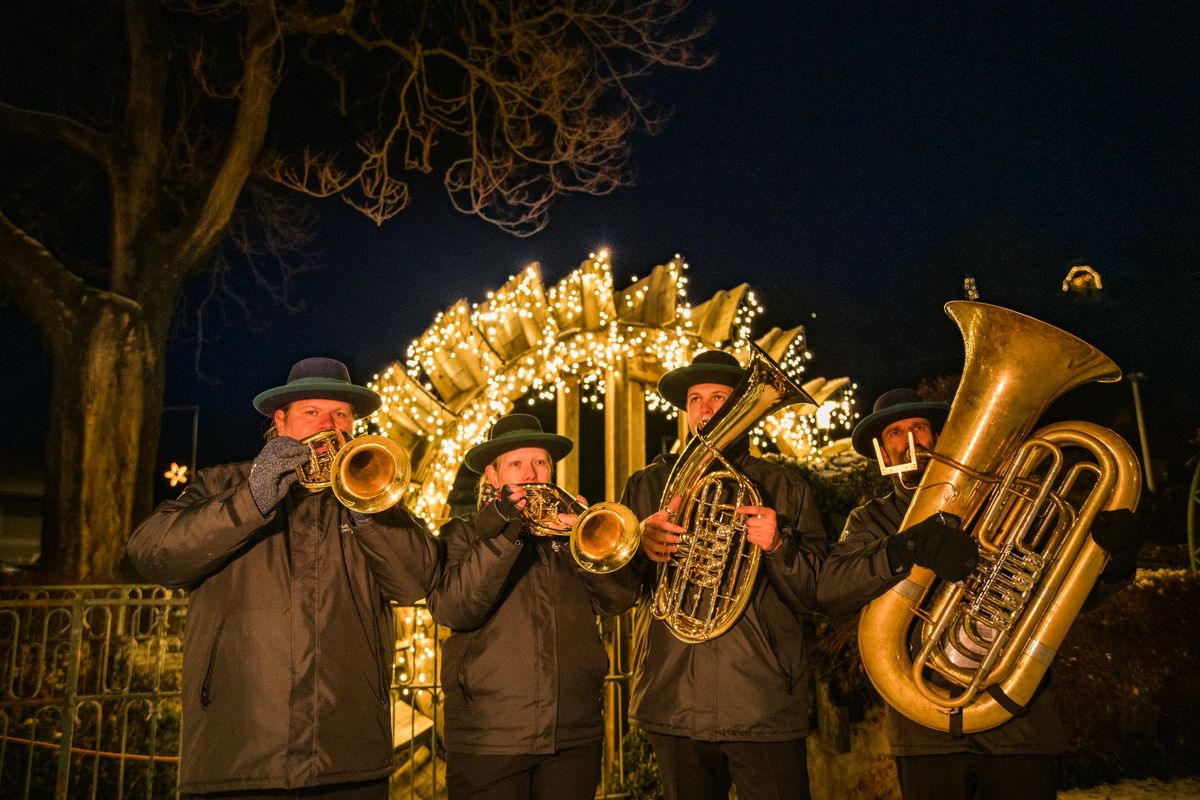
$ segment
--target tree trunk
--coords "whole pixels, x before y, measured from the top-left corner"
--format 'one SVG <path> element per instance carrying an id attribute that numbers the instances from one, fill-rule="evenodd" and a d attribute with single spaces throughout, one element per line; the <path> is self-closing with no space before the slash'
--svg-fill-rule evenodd
<path id="1" fill-rule="evenodd" d="M 154 437 L 145 436 L 144 419 L 157 417 L 161 410 L 161 353 L 165 333 L 153 334 L 139 305 L 106 292 L 88 291 L 71 334 L 61 338 L 67 344 L 54 348 L 54 367 L 47 445 L 48 473 L 45 502 L 42 567 L 48 574 L 68 582 L 101 582 L 118 580 L 127 537 L 148 500 L 137 500 L 152 468 L 145 453 Z"/>

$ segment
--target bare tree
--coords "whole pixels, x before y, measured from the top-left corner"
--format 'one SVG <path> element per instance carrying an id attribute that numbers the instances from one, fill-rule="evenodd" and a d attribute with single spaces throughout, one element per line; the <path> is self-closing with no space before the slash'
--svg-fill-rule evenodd
<path id="1" fill-rule="evenodd" d="M 184 285 L 221 264 L 217 256 L 256 185 L 314 197 L 339 197 L 380 225 L 407 206 L 412 174 L 438 171 L 453 207 L 523 236 L 543 229 L 552 199 L 566 192 L 606 193 L 626 183 L 630 134 L 659 124 L 640 92 L 639 80 L 658 67 L 698 68 L 706 64 L 695 48 L 707 24 L 689 18 L 684 0 L 577 0 L 570 2 L 459 0 L 116 0 L 112 2 L 31 0 L 7 11 L 2 41 L 7 62 L 0 82 L 0 164 L 7 179 L 0 191 L 0 286 L 37 325 L 52 359 L 43 567 L 60 578 L 90 581 L 114 578 L 131 524 L 147 513 L 165 381 L 164 354 L 172 316 Z M 263 214 L 288 243 L 287 215 Z"/>

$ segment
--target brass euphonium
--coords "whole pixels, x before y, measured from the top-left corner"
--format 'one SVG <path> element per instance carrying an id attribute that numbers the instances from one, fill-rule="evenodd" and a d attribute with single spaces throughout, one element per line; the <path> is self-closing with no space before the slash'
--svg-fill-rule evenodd
<path id="1" fill-rule="evenodd" d="M 954 733 L 972 733 L 1000 725 L 1022 710 L 1032 696 L 1108 558 L 1088 535 L 1097 511 L 1136 506 L 1140 491 L 1140 467 L 1130 447 L 1114 432 L 1089 422 L 1054 423 L 1026 438 L 1032 426 L 1058 396 L 1089 381 L 1117 382 L 1122 374 L 1114 362 L 1087 343 L 1048 324 L 1006 309 L 977 302 L 955 301 L 944 307 L 965 337 L 965 366 L 951 411 L 900 528 L 906 528 L 940 511 L 957 515 L 978 541 L 981 563 L 960 585 L 939 581 L 932 572 L 922 567 L 864 608 L 859 621 L 859 647 L 867 674 L 887 703 L 923 726 Z"/>
<path id="2" fill-rule="evenodd" d="M 309 461 L 296 468 L 299 484 L 312 493 L 329 487 L 337 499 L 346 507 L 364 514 L 377 513 L 395 505 L 407 490 L 411 473 L 411 461 L 408 452 L 400 445 L 385 436 L 367 435 L 351 438 L 339 430 L 331 429 L 318 432 L 300 440 L 310 451 Z M 269 439 L 278 434 L 272 426 L 264 436 Z"/>
<path id="3" fill-rule="evenodd" d="M 602 502 L 586 507 L 560 487 L 551 483 L 526 483 L 519 486 L 526 492 L 526 502 L 521 511 L 526 530 L 533 535 L 548 537 L 568 537 L 572 556 L 578 565 L 587 571 L 599 574 L 612 572 L 626 565 L 640 547 L 640 522 L 631 509 L 617 502 Z M 559 519 L 560 514 L 576 515 L 576 519 L 570 527 L 565 527 Z M 494 499 L 499 493 L 494 489 L 486 499 Z"/>
<path id="4" fill-rule="evenodd" d="M 816 402 L 758 347 L 751 344 L 751 359 L 739 383 L 703 431 L 697 431 L 687 443 L 669 476 L 660 502 L 665 509 L 677 495 L 682 499 L 669 520 L 687 530 L 669 561 L 659 564 L 651 610 L 681 642 L 697 644 L 722 635 L 739 619 L 751 596 L 761 553 L 760 548 L 746 541 L 746 517 L 734 511 L 740 506 L 763 503 L 757 488 L 725 458 L 722 452 L 773 412 L 792 403 Z M 715 461 L 721 467 L 710 472 Z"/>

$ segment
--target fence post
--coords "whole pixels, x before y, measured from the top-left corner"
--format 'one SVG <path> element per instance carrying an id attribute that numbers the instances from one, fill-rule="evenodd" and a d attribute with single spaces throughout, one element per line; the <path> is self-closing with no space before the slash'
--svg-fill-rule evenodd
<path id="1" fill-rule="evenodd" d="M 62 735 L 58 755 L 55 796 L 57 800 L 68 800 L 69 779 L 75 723 L 75 699 L 77 694 L 80 669 L 81 651 L 84 605 L 83 598 L 79 592 L 74 592 L 71 606 L 70 655 L 64 688 L 63 702 Z"/>

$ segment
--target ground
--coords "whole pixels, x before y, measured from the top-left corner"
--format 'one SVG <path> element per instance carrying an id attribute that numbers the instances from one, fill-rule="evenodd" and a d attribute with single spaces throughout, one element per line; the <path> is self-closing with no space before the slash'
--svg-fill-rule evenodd
<path id="1" fill-rule="evenodd" d="M 1175 800 L 1179 798 L 1200 798 L 1200 778 L 1196 776 L 1169 781 L 1163 781 L 1152 779 L 1131 780 L 1115 784 L 1101 785 L 1085 789 L 1072 789 L 1059 792 L 1058 796 L 1059 800 Z"/>

